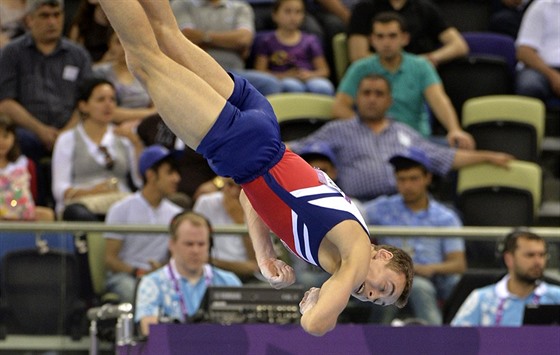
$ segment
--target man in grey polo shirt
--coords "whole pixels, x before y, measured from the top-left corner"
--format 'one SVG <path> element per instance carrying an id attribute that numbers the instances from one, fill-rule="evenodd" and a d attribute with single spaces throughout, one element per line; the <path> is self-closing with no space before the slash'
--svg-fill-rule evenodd
<path id="1" fill-rule="evenodd" d="M 30 30 L 4 47 L 0 53 L 0 112 L 6 113 L 18 126 L 18 137 L 23 153 L 36 162 L 45 156 L 49 156 L 59 132 L 75 122 L 72 118 L 78 85 L 87 76 L 91 75 L 91 60 L 86 50 L 62 36 L 64 17 L 63 0 L 28 0 L 25 20 Z"/>

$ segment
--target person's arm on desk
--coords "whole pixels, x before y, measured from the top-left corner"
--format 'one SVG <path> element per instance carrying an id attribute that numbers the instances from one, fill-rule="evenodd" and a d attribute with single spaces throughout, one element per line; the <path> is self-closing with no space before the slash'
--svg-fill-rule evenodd
<path id="1" fill-rule="evenodd" d="M 143 277 L 138 286 L 135 308 L 135 322 L 139 321 L 141 334 L 147 336 L 149 335 L 149 326 L 153 324 L 159 324 L 159 319 L 160 303 L 161 293 L 159 287 L 153 280 L 148 277 Z"/>

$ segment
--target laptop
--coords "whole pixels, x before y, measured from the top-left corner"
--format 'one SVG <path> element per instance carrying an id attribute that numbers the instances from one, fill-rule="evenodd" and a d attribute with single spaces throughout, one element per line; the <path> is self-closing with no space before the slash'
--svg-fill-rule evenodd
<path id="1" fill-rule="evenodd" d="M 560 304 L 556 305 L 536 305 L 532 304 L 525 306 L 523 321 L 523 325 L 560 325 Z"/>

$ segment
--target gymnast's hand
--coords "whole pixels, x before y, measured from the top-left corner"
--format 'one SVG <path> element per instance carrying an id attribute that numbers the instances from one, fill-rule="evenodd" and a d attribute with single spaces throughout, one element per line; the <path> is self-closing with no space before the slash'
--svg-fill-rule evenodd
<path id="1" fill-rule="evenodd" d="M 313 287 L 306 291 L 303 298 L 299 303 L 300 311 L 302 315 L 310 309 L 314 307 L 317 302 L 319 297 L 320 289 L 320 288 Z"/>
<path id="2" fill-rule="evenodd" d="M 277 259 L 267 259 L 259 263 L 259 267 L 263 276 L 267 279 L 271 286 L 276 289 L 280 289 L 292 285 L 295 281 L 295 274 L 293 268 L 281 260 Z"/>

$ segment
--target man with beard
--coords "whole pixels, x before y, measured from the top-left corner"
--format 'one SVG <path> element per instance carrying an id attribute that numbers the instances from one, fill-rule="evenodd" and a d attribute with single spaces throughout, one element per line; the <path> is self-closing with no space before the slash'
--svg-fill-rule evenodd
<path id="1" fill-rule="evenodd" d="M 542 280 L 544 271 L 548 257 L 547 246 L 543 238 L 526 230 L 515 230 L 506 237 L 503 246 L 503 258 L 509 273 L 497 283 L 472 291 L 450 324 L 454 326 L 521 326 L 524 312 L 525 304 L 560 304 L 560 287 L 548 284 Z"/>

